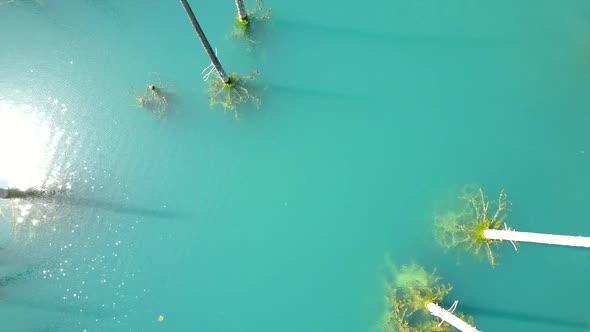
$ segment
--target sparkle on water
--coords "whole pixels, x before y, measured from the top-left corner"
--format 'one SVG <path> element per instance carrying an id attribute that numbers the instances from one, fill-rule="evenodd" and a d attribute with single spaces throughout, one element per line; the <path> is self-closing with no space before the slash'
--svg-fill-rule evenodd
<path id="1" fill-rule="evenodd" d="M 0 311 L 3 331 L 149 331 L 161 328 L 173 331 L 364 331 L 380 322 L 384 296 L 380 273 L 384 252 L 391 252 L 397 262 L 413 261 L 453 282 L 453 297 L 484 331 L 577 332 L 588 328 L 590 321 L 588 274 L 590 256 L 584 251 L 536 246 L 515 255 L 510 247 L 498 247 L 502 260 L 494 271 L 469 258 L 460 260 L 437 246 L 432 235 L 432 213 L 453 207 L 447 203 L 431 209 L 454 185 L 478 182 L 491 194 L 505 188 L 518 203 L 510 214 L 522 229 L 588 235 L 587 199 L 590 195 L 589 156 L 590 98 L 589 1 L 555 2 L 550 0 L 474 3 L 466 1 L 366 1 L 360 6 L 334 1 L 264 1 L 274 12 L 250 49 L 228 34 L 236 13 L 232 1 L 189 1 L 227 72 L 246 73 L 259 68 L 263 103 L 258 111 L 248 104 L 240 122 L 210 109 L 206 84 L 198 74 L 208 59 L 178 2 L 94 0 L 0 0 L 0 185 L 23 188 L 62 185 L 66 192 L 46 200 L 23 199 L 0 203 L 7 216 L 0 223 Z M 149 72 L 157 72 L 175 85 L 175 97 L 167 116 L 152 116 L 139 112 L 128 92 L 144 84 Z M 441 213 L 442 221 L 451 223 L 453 215 Z M 402 274 L 391 280 L 407 282 Z"/>
<path id="2" fill-rule="evenodd" d="M 2 158 L 0 165 L 0 184 L 24 190 L 33 187 L 40 187 L 51 184 L 51 172 L 52 160 L 58 144 L 63 140 L 64 130 L 53 126 L 50 118 L 36 107 L 28 104 L 16 104 L 13 100 L 0 99 L 0 154 Z M 63 110 L 68 109 L 62 103 Z M 53 101 L 58 104 L 58 100 Z"/>

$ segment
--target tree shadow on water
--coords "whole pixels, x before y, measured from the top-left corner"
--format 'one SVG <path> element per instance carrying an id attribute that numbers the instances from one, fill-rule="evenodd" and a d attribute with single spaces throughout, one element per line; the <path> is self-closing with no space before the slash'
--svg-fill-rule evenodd
<path id="1" fill-rule="evenodd" d="M 0 288 L 8 287 L 17 283 L 20 281 L 24 281 L 30 277 L 34 274 L 36 270 L 34 268 L 30 268 L 22 271 L 9 273 L 7 274 L 0 275 Z"/>
<path id="2" fill-rule="evenodd" d="M 588 329 L 590 326 L 588 322 L 571 320 L 566 318 L 556 317 L 532 313 L 505 310 L 494 308 L 488 308 L 464 305 L 461 308 L 466 312 L 468 312 L 474 316 L 480 315 L 484 315 L 502 318 L 505 319 L 522 321 L 531 323 L 558 326 L 563 328 Z"/>
<path id="3" fill-rule="evenodd" d="M 181 215 L 177 212 L 159 208 L 152 208 L 136 206 L 113 200 L 86 197 L 72 193 L 68 193 L 61 189 L 56 190 L 48 189 L 30 189 L 26 190 L 14 189 L 6 189 L 0 188 L 0 199 L 5 200 L 12 206 L 12 210 L 18 210 L 19 206 L 29 206 L 26 210 L 31 210 L 32 206 L 36 208 L 50 206 L 58 207 L 65 206 L 70 206 L 99 209 L 111 211 L 116 213 L 155 218 L 162 219 L 178 219 Z"/>
<path id="4" fill-rule="evenodd" d="M 74 314 L 78 316 L 83 315 L 102 318 L 111 317 L 119 313 L 110 308 L 106 308 L 95 304 L 83 303 L 62 303 L 45 299 L 29 287 L 38 285 L 43 267 L 47 265 L 47 261 L 43 263 L 30 265 L 11 272 L 0 274 L 0 296 L 2 303 L 11 306 L 18 306 L 55 314 Z M 31 297 L 31 290 L 34 295 Z"/>
<path id="5" fill-rule="evenodd" d="M 318 99 L 332 101 L 340 101 L 345 103 L 354 102 L 370 102 L 375 100 L 369 96 L 349 93 L 342 91 L 317 90 L 315 89 L 305 88 L 271 83 L 269 85 L 269 89 L 277 92 L 295 96 L 302 98 Z"/>
<path id="6" fill-rule="evenodd" d="M 164 209 L 143 207 L 95 198 L 79 197 L 69 195 L 64 197 L 55 198 L 60 204 L 78 207 L 100 209 L 122 214 L 161 219 L 178 219 L 182 217 L 180 213 Z"/>
<path id="7" fill-rule="evenodd" d="M 481 36 L 467 33 L 452 35 L 442 35 L 438 33 L 425 33 L 409 31 L 379 31 L 375 30 L 371 31 L 353 28 L 343 25 L 340 26 L 309 22 L 296 21 L 288 19 L 275 19 L 275 25 L 277 29 L 283 29 L 297 34 L 311 33 L 315 36 L 319 35 L 326 40 L 335 41 L 347 41 L 352 38 L 364 44 L 369 44 L 377 48 L 390 48 L 394 45 L 436 45 L 446 47 L 495 47 L 511 45 L 519 45 L 519 41 L 509 36 Z M 539 40 L 537 42 L 543 42 Z"/>

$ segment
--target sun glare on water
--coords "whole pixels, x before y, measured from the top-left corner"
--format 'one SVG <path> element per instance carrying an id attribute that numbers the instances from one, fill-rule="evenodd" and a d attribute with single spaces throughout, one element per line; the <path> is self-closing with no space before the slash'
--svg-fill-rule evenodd
<path id="1" fill-rule="evenodd" d="M 22 189 L 46 186 L 51 170 L 51 163 L 57 147 L 64 133 L 62 129 L 51 127 L 51 123 L 45 114 L 41 113 L 34 107 L 30 105 L 19 105 L 10 100 L 0 100 L 0 185 Z"/>
<path id="2" fill-rule="evenodd" d="M 57 125 L 61 121 L 56 121 L 55 117 L 62 118 L 67 108 L 56 99 L 49 98 L 44 108 L 0 98 L 0 188 L 17 188 L 22 190 L 33 189 L 54 189 L 69 188 L 70 184 L 62 178 L 60 161 L 56 154 L 61 143 L 68 144 L 70 137 L 64 137 L 65 130 Z M 24 239 L 31 239 L 35 233 L 26 227 L 35 225 L 54 219 L 57 205 L 46 201 L 13 198 L 8 200 L 0 200 L 0 219 L 19 227 L 15 229 L 15 234 Z"/>

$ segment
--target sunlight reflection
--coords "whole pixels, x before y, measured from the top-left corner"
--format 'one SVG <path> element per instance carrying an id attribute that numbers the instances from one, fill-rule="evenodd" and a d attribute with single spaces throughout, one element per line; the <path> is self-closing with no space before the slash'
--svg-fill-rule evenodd
<path id="1" fill-rule="evenodd" d="M 60 165 L 55 165 L 56 152 L 64 136 L 65 130 L 56 126 L 52 118 L 53 108 L 62 110 L 56 114 L 63 114 L 67 109 L 65 103 L 60 106 L 57 99 L 49 98 L 50 108 L 41 110 L 36 106 L 0 98 L 0 188 L 16 188 L 23 190 L 34 188 L 43 189 L 61 189 L 64 184 L 69 189 L 69 182 L 63 184 L 60 179 Z M 42 200 L 37 200 L 14 198 L 0 201 L 0 217 L 15 226 L 13 230 L 17 237 L 31 239 L 35 233 L 29 229 L 56 217 L 56 208 L 55 203 L 49 204 Z"/>
<path id="2" fill-rule="evenodd" d="M 50 173 L 51 162 L 57 146 L 64 133 L 63 129 L 52 128 L 46 116 L 30 105 L 17 105 L 12 100 L 0 100 L 0 153 L 2 161 L 0 165 L 0 182 L 4 185 L 25 190 L 32 187 L 41 187 L 49 184 L 47 178 Z"/>

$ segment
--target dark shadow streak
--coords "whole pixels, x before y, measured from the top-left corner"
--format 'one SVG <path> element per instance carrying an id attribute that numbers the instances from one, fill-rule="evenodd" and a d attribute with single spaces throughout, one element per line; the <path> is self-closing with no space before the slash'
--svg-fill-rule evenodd
<path id="1" fill-rule="evenodd" d="M 56 313 L 66 313 L 78 315 L 82 314 L 100 317 L 110 317 L 121 313 L 109 308 L 105 308 L 79 305 L 70 305 L 57 303 L 45 303 L 22 297 L 15 297 L 11 295 L 8 298 L 4 297 L 2 302 L 5 303 Z M 10 288 L 10 286 L 16 286 L 20 284 L 25 283 L 39 275 L 41 265 L 33 265 L 19 272 L 15 272 L 0 276 L 0 288 Z"/>
<path id="2" fill-rule="evenodd" d="M 589 327 L 588 323 L 575 321 L 556 317 L 550 317 L 543 315 L 539 315 L 530 313 L 510 311 L 506 311 L 501 309 L 477 307 L 473 306 L 461 305 L 461 311 L 469 314 L 475 317 L 479 315 L 485 315 L 499 317 L 506 319 L 518 320 L 532 323 L 552 325 L 571 328 L 585 329 Z"/>
<path id="3" fill-rule="evenodd" d="M 27 270 L 20 272 L 12 273 L 0 276 L 0 288 L 9 286 L 17 283 L 22 280 L 25 280 L 32 276 L 35 271 L 34 269 L 27 269 Z"/>
<path id="4" fill-rule="evenodd" d="M 340 39 L 345 40 L 355 39 L 361 41 L 367 41 L 381 44 L 385 42 L 389 43 L 421 45 L 439 45 L 468 47 L 496 47 L 500 45 L 519 45 L 523 42 L 507 36 L 496 37 L 482 36 L 434 36 L 415 34 L 404 34 L 392 32 L 385 32 L 365 31 L 335 26 L 324 25 L 313 23 L 307 23 L 281 19 L 275 21 L 278 28 L 283 27 L 299 33 L 310 32 L 314 34 L 322 33 L 330 36 L 330 40 Z M 543 41 L 539 40 L 540 44 Z"/>
<path id="5" fill-rule="evenodd" d="M 35 201 L 40 201 L 46 203 L 56 203 L 60 205 L 80 206 L 87 208 L 95 208 L 112 211 L 118 213 L 149 217 L 171 219 L 180 218 L 179 214 L 174 212 L 158 209 L 153 209 L 121 204 L 115 202 L 92 198 L 77 197 L 72 195 L 66 194 L 64 190 L 30 189 L 24 191 L 16 189 L 6 189 L 0 188 L 0 199 L 21 199 Z"/>
<path id="6" fill-rule="evenodd" d="M 303 88 L 270 83 L 268 86 L 268 90 L 276 91 L 277 92 L 290 94 L 304 98 L 307 97 L 312 98 L 316 98 L 330 100 L 336 100 L 344 102 L 354 101 L 357 102 L 368 102 L 373 101 L 376 99 L 366 96 L 358 95 L 354 95 L 346 93 L 329 91 L 323 91 Z"/>
<path id="7" fill-rule="evenodd" d="M 120 315 L 122 312 L 109 309 L 97 307 L 95 308 L 89 306 L 79 305 L 70 305 L 57 303 L 45 303 L 21 297 L 19 298 L 12 297 L 2 303 L 4 303 L 34 309 L 55 313 L 63 313 L 77 315 L 83 315 L 102 318 L 108 317 L 112 317 L 115 315 Z"/>
<path id="8" fill-rule="evenodd" d="M 53 198 L 57 203 L 65 205 L 82 207 L 87 208 L 94 208 L 111 211 L 116 213 L 133 215 L 138 216 L 165 219 L 177 219 L 183 217 L 178 213 L 160 209 L 156 209 L 133 206 L 94 198 L 88 198 L 69 196 L 62 196 Z"/>

